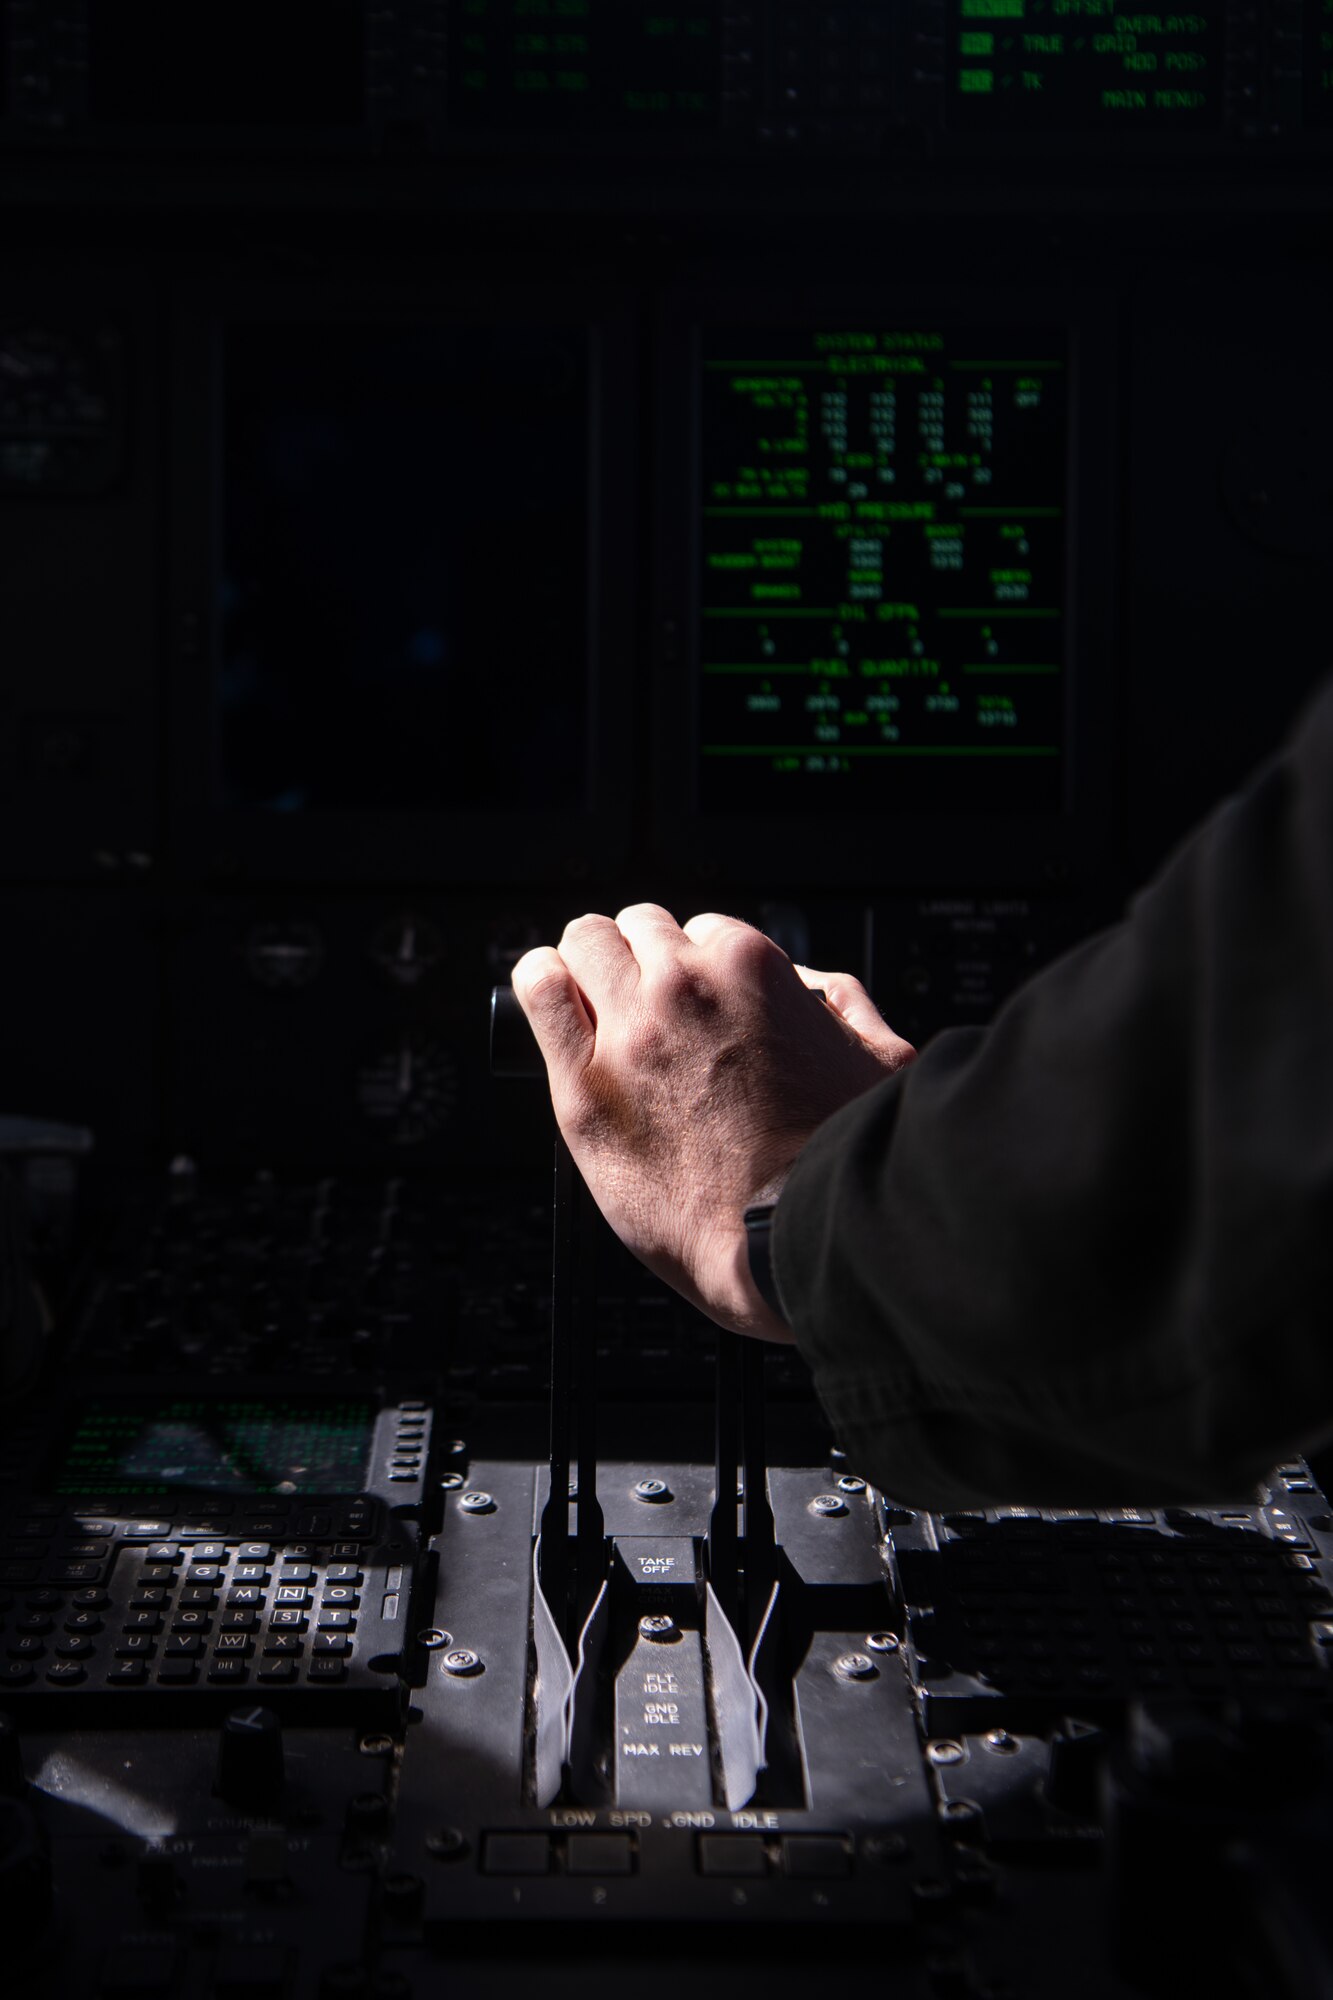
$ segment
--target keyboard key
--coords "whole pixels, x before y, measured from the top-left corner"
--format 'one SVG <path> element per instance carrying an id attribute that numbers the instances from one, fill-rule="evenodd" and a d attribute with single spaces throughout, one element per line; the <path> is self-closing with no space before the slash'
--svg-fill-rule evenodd
<path id="1" fill-rule="evenodd" d="M 115 1686 L 143 1685 L 147 1678 L 147 1664 L 142 1660 L 125 1660 L 114 1663 L 106 1674 L 107 1684 Z"/>
<path id="2" fill-rule="evenodd" d="M 158 1665 L 156 1678 L 159 1683 L 175 1684 L 192 1683 L 196 1680 L 198 1671 L 197 1663 L 194 1659 L 185 1657 L 173 1657 L 164 1660 Z"/>
<path id="3" fill-rule="evenodd" d="M 197 1633 L 175 1634 L 167 1638 L 165 1650 L 167 1656 L 179 1658 L 197 1656 L 203 1650 L 203 1637 Z"/>
<path id="4" fill-rule="evenodd" d="M 184 1582 L 187 1587 L 216 1586 L 222 1579 L 225 1572 L 223 1567 L 215 1564 L 198 1564 L 193 1566 L 185 1573 Z"/>
<path id="5" fill-rule="evenodd" d="M 181 1551 L 178 1545 L 168 1542 L 159 1542 L 150 1545 L 144 1552 L 145 1557 L 149 1562 L 172 1566 L 177 1565 L 181 1559 Z"/>
<path id="6" fill-rule="evenodd" d="M 46 1668 L 46 1679 L 50 1682 L 58 1684 L 79 1684 L 86 1678 L 86 1668 L 77 1660 L 60 1658 L 54 1661 Z"/>
<path id="7" fill-rule="evenodd" d="M 280 1586 L 305 1584 L 310 1582 L 315 1576 L 316 1572 L 311 1564 L 284 1562 L 278 1579 Z"/>
<path id="8" fill-rule="evenodd" d="M 268 1585 L 270 1581 L 269 1571 L 263 1563 L 237 1563 L 232 1570 L 232 1585 L 257 1585 L 262 1588 Z"/>
<path id="9" fill-rule="evenodd" d="M 329 1564 L 325 1571 L 326 1584 L 339 1584 L 351 1586 L 359 1586 L 363 1580 L 362 1572 L 355 1562 L 338 1562 Z"/>
<path id="10" fill-rule="evenodd" d="M 229 1654 L 244 1657 L 250 1653 L 254 1644 L 253 1638 L 247 1632 L 226 1630 L 220 1632 L 215 1636 L 214 1647 L 215 1655 Z"/>
<path id="11" fill-rule="evenodd" d="M 129 1600 L 131 1610 L 162 1608 L 168 1601 L 170 1594 L 166 1588 L 161 1586 L 151 1586 L 135 1592 Z"/>
<path id="12" fill-rule="evenodd" d="M 59 1562 L 49 1568 L 47 1574 L 52 1582 L 64 1584 L 91 1584 L 101 1581 L 103 1574 L 103 1564 L 93 1561 Z"/>
<path id="13" fill-rule="evenodd" d="M 264 1592 L 261 1586 L 252 1584 L 238 1586 L 229 1592 L 226 1602 L 226 1609 L 251 1609 L 262 1607 L 264 1600 Z"/>
<path id="14" fill-rule="evenodd" d="M 171 1630 L 175 1633 L 187 1632 L 206 1633 L 211 1630 L 212 1620 L 208 1612 L 200 1607 L 186 1607 L 178 1612 L 172 1621 Z"/>
<path id="15" fill-rule="evenodd" d="M 244 1682 L 248 1676 L 248 1667 L 244 1658 L 230 1655 L 220 1655 L 213 1658 L 207 1669 L 207 1677 L 210 1682 Z"/>
<path id="16" fill-rule="evenodd" d="M 320 1631 L 333 1631 L 354 1629 L 355 1621 L 351 1612 L 346 1610 L 324 1608 L 320 1611 L 317 1622 Z"/>
<path id="17" fill-rule="evenodd" d="M 116 1657 L 122 1659 L 141 1658 L 150 1658 L 154 1656 L 157 1642 L 151 1635 L 142 1633 L 131 1633 L 118 1640 L 113 1649 Z"/>
<path id="18" fill-rule="evenodd" d="M 227 1548 L 224 1542 L 212 1540 L 202 1540 L 191 1545 L 190 1550 L 191 1561 L 196 1563 L 217 1564 L 225 1562 L 227 1557 Z"/>
<path id="19" fill-rule="evenodd" d="M 281 1684 L 294 1682 L 297 1678 L 298 1668 L 297 1661 L 291 1658 L 286 1657 L 265 1661 L 258 1669 L 258 1680 L 270 1684 Z"/>
<path id="20" fill-rule="evenodd" d="M 346 1680 L 348 1671 L 346 1662 L 339 1658 L 320 1656 L 311 1659 L 307 1667 L 307 1679 L 312 1682 L 330 1682 Z"/>
<path id="21" fill-rule="evenodd" d="M 272 1559 L 273 1551 L 270 1543 L 259 1541 L 241 1543 L 237 1551 L 237 1558 L 242 1561 L 266 1564 Z"/>
<path id="22" fill-rule="evenodd" d="M 300 1632 L 307 1628 L 307 1620 L 302 1610 L 291 1607 L 283 1607 L 273 1610 L 269 1618 L 270 1629 L 285 1630 Z"/>
<path id="23" fill-rule="evenodd" d="M 257 1629 L 260 1621 L 260 1611 L 247 1608 L 228 1608 L 223 1611 L 220 1621 L 220 1629 L 241 1632 L 252 1632 Z"/>
<path id="24" fill-rule="evenodd" d="M 348 1635 L 341 1632 L 317 1631 L 312 1641 L 312 1656 L 345 1655 L 351 1651 L 352 1641 Z"/>
<path id="25" fill-rule="evenodd" d="M 341 1608 L 351 1611 L 358 1609 L 360 1604 L 360 1594 L 352 1587 L 345 1585 L 325 1585 L 321 1602 L 326 1609 Z"/>
<path id="26" fill-rule="evenodd" d="M 279 1632 L 266 1637 L 263 1648 L 265 1655 L 300 1655 L 303 1649 L 303 1641 L 299 1634 L 292 1632 Z"/>

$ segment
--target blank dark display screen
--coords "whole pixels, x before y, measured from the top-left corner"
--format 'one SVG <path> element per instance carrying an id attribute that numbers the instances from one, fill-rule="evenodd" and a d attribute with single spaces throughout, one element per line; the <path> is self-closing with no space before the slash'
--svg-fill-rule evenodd
<path id="1" fill-rule="evenodd" d="M 580 810 L 585 798 L 588 654 L 588 367 L 586 330 L 499 327 L 438 329 L 284 324 L 230 329 L 225 338 L 223 539 L 217 781 L 223 805 L 289 812 Z"/>
<path id="2" fill-rule="evenodd" d="M 1333 0 L 1306 0 L 1305 101 L 1306 124 L 1316 129 L 1333 129 Z"/>
<path id="3" fill-rule="evenodd" d="M 807 810 L 924 814 L 1058 813 L 1062 795 L 1066 566 L 1066 334 L 1048 330 L 709 330 L 700 337 L 699 803 L 705 812 Z"/>
<path id="4" fill-rule="evenodd" d="M 90 112 L 98 119 L 154 125 L 357 127 L 365 123 L 365 22 L 361 0 L 201 0 L 89 0 Z"/>
<path id="5" fill-rule="evenodd" d="M 1225 32 L 1221 8 L 1143 9 L 1109 0 L 950 0 L 947 123 L 962 132 L 1194 131 L 1220 127 Z"/>
<path id="6" fill-rule="evenodd" d="M 65 1495 L 149 1496 L 181 1491 L 244 1495 L 356 1494 L 365 1486 L 375 1418 L 374 1405 L 357 1400 L 268 1398 L 224 1401 L 181 1399 L 159 1402 L 92 1401 L 82 1408 L 53 1472 L 52 1492 Z"/>
<path id="7" fill-rule="evenodd" d="M 720 0 L 553 0 L 457 0 L 450 14 L 450 120 L 459 129 L 527 133 L 609 131 L 632 133 L 711 131 L 718 123 L 721 77 Z"/>

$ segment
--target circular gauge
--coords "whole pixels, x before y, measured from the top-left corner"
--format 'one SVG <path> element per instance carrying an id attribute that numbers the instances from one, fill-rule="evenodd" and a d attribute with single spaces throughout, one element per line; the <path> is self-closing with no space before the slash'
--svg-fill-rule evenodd
<path id="1" fill-rule="evenodd" d="M 393 983 L 404 988 L 414 987 L 439 963 L 444 954 L 444 939 L 438 925 L 411 912 L 403 912 L 379 927 L 371 938 L 370 950 L 373 960 Z"/>
<path id="2" fill-rule="evenodd" d="M 447 1121 L 457 1099 L 457 1074 L 454 1060 L 440 1044 L 412 1029 L 404 1029 L 393 1043 L 376 1050 L 361 1063 L 357 1075 L 357 1101 L 380 1136 L 393 1146 L 416 1146 L 435 1134 Z"/>
<path id="3" fill-rule="evenodd" d="M 259 983 L 273 989 L 294 989 L 308 985 L 317 977 L 324 963 L 325 949 L 322 935 L 314 924 L 306 921 L 273 921 L 257 925 L 248 935 L 243 951 L 250 975 Z"/>

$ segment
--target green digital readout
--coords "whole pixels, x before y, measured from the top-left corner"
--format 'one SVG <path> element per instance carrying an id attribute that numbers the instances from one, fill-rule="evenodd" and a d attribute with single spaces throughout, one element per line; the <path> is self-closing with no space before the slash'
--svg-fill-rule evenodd
<path id="1" fill-rule="evenodd" d="M 1221 8 L 1143 9 L 1123 0 L 950 0 L 947 121 L 954 131 L 1033 133 L 1140 130 L 1161 133 L 1215 130 L 1221 122 L 1224 28 Z"/>
<path id="2" fill-rule="evenodd" d="M 720 0 L 524 0 L 457 0 L 449 16 L 449 116 L 455 128 L 510 135 L 567 132 L 710 131 L 716 127 L 721 97 Z"/>
<path id="3" fill-rule="evenodd" d="M 1306 0 L 1305 65 L 1305 123 L 1313 129 L 1333 129 L 1333 0 Z"/>
<path id="4" fill-rule="evenodd" d="M 870 814 L 1057 814 L 1062 804 L 1066 572 L 1066 334 L 1048 329 L 861 328 L 808 331 L 709 330 L 700 335 L 698 792 L 704 812 L 830 810 Z"/>
<path id="5" fill-rule="evenodd" d="M 138 1403 L 113 1399 L 91 1401 L 82 1407 L 56 1463 L 50 1490 L 61 1495 L 153 1496 L 184 1491 L 235 1495 L 360 1493 L 365 1483 L 376 1409 L 367 1401 L 278 1397 L 213 1401 L 200 1398 Z"/>

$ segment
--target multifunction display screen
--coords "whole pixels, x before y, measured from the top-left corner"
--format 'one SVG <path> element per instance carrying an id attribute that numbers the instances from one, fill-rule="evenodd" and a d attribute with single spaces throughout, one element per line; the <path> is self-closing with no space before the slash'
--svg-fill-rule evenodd
<path id="1" fill-rule="evenodd" d="M 1116 0 L 950 0 L 947 123 L 958 132 L 1200 131 L 1217 129 L 1221 123 L 1225 28 L 1220 7 L 1142 8 Z"/>
<path id="2" fill-rule="evenodd" d="M 855 326 L 799 331 L 708 329 L 700 335 L 698 727 L 700 805 L 705 812 L 815 810 L 877 814 L 1058 813 L 1062 797 L 1066 580 L 1067 337 L 1061 330 Z"/>
<path id="3" fill-rule="evenodd" d="M 589 390 L 588 334 L 584 328 L 395 326 L 312 323 L 230 327 L 222 351 L 223 469 L 216 786 L 222 805 L 279 812 L 581 810 L 587 781 Z"/>
<path id="4" fill-rule="evenodd" d="M 454 129 L 504 133 L 601 132 L 633 133 L 711 131 L 718 123 L 720 92 L 720 0 L 555 0 L 455 0 L 449 24 L 449 118 Z"/>
<path id="5" fill-rule="evenodd" d="M 359 1494 L 366 1481 L 376 1410 L 368 1401 L 277 1397 L 212 1401 L 193 1398 L 153 1401 L 94 1400 L 82 1406 L 54 1468 L 49 1490 L 61 1495 L 149 1496 L 179 1492 L 246 1495 Z"/>

